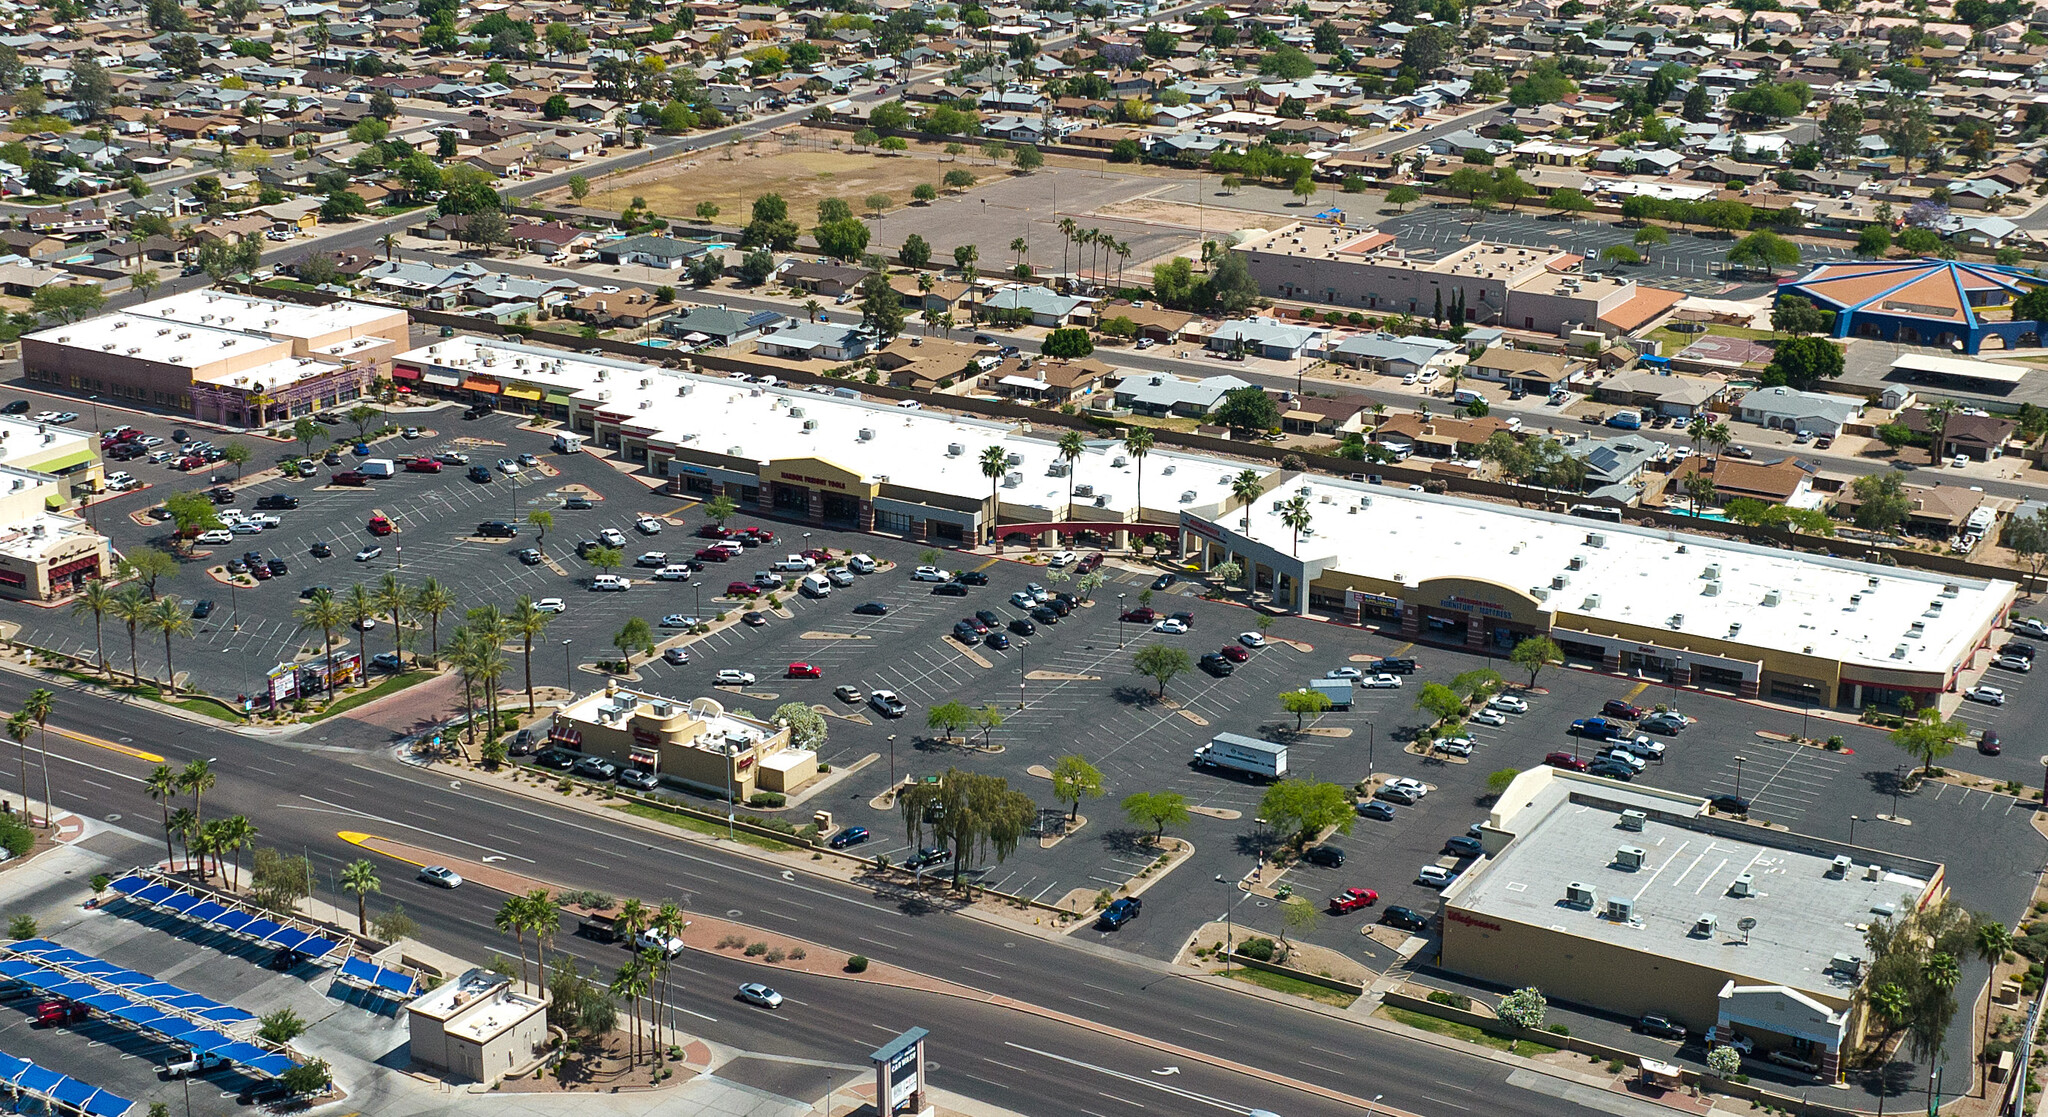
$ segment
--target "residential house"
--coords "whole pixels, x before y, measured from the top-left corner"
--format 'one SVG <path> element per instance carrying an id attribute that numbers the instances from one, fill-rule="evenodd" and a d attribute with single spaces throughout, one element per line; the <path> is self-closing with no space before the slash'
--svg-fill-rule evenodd
<path id="1" fill-rule="evenodd" d="M 941 338 L 899 336 L 874 354 L 873 363 L 890 386 L 934 393 L 964 393 L 979 386 L 977 377 L 986 370 L 998 367 L 994 356 L 985 356 L 982 347 Z"/>
<path id="2" fill-rule="evenodd" d="M 1705 411 L 1727 393 L 1727 382 L 1721 378 L 1678 375 L 1662 375 L 1647 371 L 1631 371 L 1617 374 L 1600 383 L 1595 390 L 1596 397 L 1602 401 L 1638 409 L 1646 415 L 1659 414 L 1683 420 Z"/>
<path id="3" fill-rule="evenodd" d="M 1514 430 L 1506 420 L 1489 416 L 1478 418 L 1455 415 L 1430 416 L 1426 421 L 1419 413 L 1400 412 L 1387 415 L 1371 432 L 1370 441 L 1386 447 L 1402 457 L 1415 456 L 1440 460 L 1470 459 L 1476 455 L 1476 449 L 1495 433 Z"/>
<path id="4" fill-rule="evenodd" d="M 1813 489 L 1813 473 L 1795 458 L 1787 457 L 1774 462 L 1749 461 L 1723 456 L 1712 458 L 1696 455 L 1687 458 L 1672 470 L 1667 486 L 1667 502 L 1674 500 L 1672 492 L 1682 492 L 1685 481 L 1695 475 L 1708 476 L 1715 486 L 1714 502 L 1724 505 L 1730 500 L 1745 498 L 1797 508 L 1817 508 L 1824 498 Z"/>
<path id="5" fill-rule="evenodd" d="M 1059 405 L 1077 401 L 1092 394 L 1117 372 L 1110 366 L 1091 357 L 1074 360 L 1020 357 L 1008 359 L 981 379 L 1001 396 L 1021 402 Z"/>
<path id="6" fill-rule="evenodd" d="M 999 314 L 1029 315 L 1032 324 L 1042 327 L 1058 327 L 1067 324 L 1086 303 L 1084 299 L 1056 294 L 1047 287 L 1031 285 L 1016 285 L 998 291 L 986 301 L 986 307 Z"/>
<path id="7" fill-rule="evenodd" d="M 1938 539 L 1953 538 L 1965 529 L 1971 515 L 1987 502 L 1984 493 L 1959 485 L 1920 486 L 1908 484 L 1902 489 L 1910 505 L 1903 531 L 1907 534 Z M 1851 518 L 1862 502 L 1852 486 L 1845 486 L 1833 495 L 1835 515 Z"/>
<path id="8" fill-rule="evenodd" d="M 571 316 L 600 328 L 616 328 L 635 329 L 674 312 L 674 303 L 658 303 L 653 294 L 637 287 L 628 287 L 615 292 L 599 291 L 589 293 L 568 303 L 567 308 Z"/>
<path id="9" fill-rule="evenodd" d="M 1591 495 L 1625 504 L 1633 504 L 1639 496 L 1637 484 L 1646 466 L 1669 450 L 1666 444 L 1637 435 L 1616 438 L 1584 440 L 1572 446 L 1568 451 L 1583 461 L 1587 468 L 1586 488 Z"/>
<path id="10" fill-rule="evenodd" d="M 870 350 L 872 337 L 855 325 L 804 322 L 760 337 L 756 342 L 756 350 L 763 355 L 794 360 L 821 359 L 831 361 L 848 361 L 864 355 Z"/>
<path id="11" fill-rule="evenodd" d="M 687 262 L 703 254 L 707 249 L 703 244 L 652 234 L 643 234 L 612 241 L 600 242 L 595 246 L 601 263 L 619 265 L 636 265 L 674 270 L 683 267 Z"/>
<path id="12" fill-rule="evenodd" d="M 763 328 L 783 322 L 784 314 L 770 310 L 745 313 L 722 306 L 690 306 L 662 323 L 662 333 L 692 346 L 730 346 L 759 337 Z"/>
<path id="13" fill-rule="evenodd" d="M 1227 321 L 1217 326 L 1206 340 L 1206 347 L 1212 351 L 1245 353 L 1277 360 L 1296 360 L 1311 351 L 1321 352 L 1328 332 L 1318 327 L 1287 325 L 1271 319 L 1257 317 Z"/>
<path id="14" fill-rule="evenodd" d="M 1979 462 L 2002 457 L 2007 443 L 2018 429 L 2015 420 L 2000 416 L 1957 409 L 1948 415 L 1941 431 L 1943 441 L 1936 456 L 1945 461 L 1959 455 Z M 1896 420 L 1918 434 L 1932 436 L 1935 428 L 1927 408 L 1911 408 L 1899 414 Z"/>
<path id="15" fill-rule="evenodd" d="M 1864 402 L 1850 397 L 1810 392 L 1780 386 L 1757 389 L 1746 394 L 1736 403 L 1735 414 L 1739 419 L 1762 427 L 1832 437 L 1840 434 L 1845 424 L 1863 414 Z"/>
<path id="16" fill-rule="evenodd" d="M 1570 387 L 1587 368 L 1583 362 L 1572 357 L 1496 346 L 1473 356 L 1466 366 L 1464 376 L 1505 384 L 1512 391 L 1546 394 Z"/>
<path id="17" fill-rule="evenodd" d="M 1442 354 L 1457 348 L 1456 343 L 1430 338 L 1405 338 L 1382 332 L 1352 337 L 1341 343 L 1331 351 L 1330 358 L 1340 363 L 1368 369 L 1385 375 L 1402 376 L 1419 373 Z"/>
<path id="18" fill-rule="evenodd" d="M 1152 416 L 1176 415 L 1186 417 L 1198 417 L 1208 414 L 1229 391 L 1254 386 L 1246 381 L 1227 374 L 1197 379 L 1159 372 L 1125 376 L 1115 387 L 1114 398 L 1116 406 Z"/>
<path id="19" fill-rule="evenodd" d="M 782 268 L 779 278 L 786 285 L 798 288 L 812 294 L 836 297 L 854 291 L 868 274 L 863 269 L 837 264 L 797 260 L 788 263 Z"/>

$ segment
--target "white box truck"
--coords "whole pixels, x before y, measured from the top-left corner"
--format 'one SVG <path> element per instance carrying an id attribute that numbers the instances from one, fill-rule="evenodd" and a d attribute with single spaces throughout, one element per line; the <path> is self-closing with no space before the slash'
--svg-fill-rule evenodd
<path id="1" fill-rule="evenodd" d="M 395 461 L 389 458 L 367 458 L 360 462 L 356 467 L 358 471 L 372 477 L 387 478 L 394 476 L 398 470 Z"/>
<path id="2" fill-rule="evenodd" d="M 1354 687 L 1350 679 L 1317 678 L 1309 680 L 1306 689 L 1319 693 L 1329 700 L 1332 709 L 1347 710 L 1351 707 L 1354 694 Z"/>
<path id="3" fill-rule="evenodd" d="M 1262 780 L 1276 780 L 1287 776 L 1287 749 L 1285 745 L 1231 733 L 1219 733 L 1207 744 L 1196 750 L 1193 760 L 1197 767 L 1223 770 Z"/>
<path id="4" fill-rule="evenodd" d="M 565 432 L 560 432 L 554 436 L 552 447 L 556 453 L 574 453 L 579 451 L 584 441 L 584 436 L 577 434 Z"/>
<path id="5" fill-rule="evenodd" d="M 822 573 L 813 572 L 804 576 L 799 585 L 799 589 L 802 594 L 809 597 L 820 598 L 830 596 L 833 588 L 828 578 Z"/>

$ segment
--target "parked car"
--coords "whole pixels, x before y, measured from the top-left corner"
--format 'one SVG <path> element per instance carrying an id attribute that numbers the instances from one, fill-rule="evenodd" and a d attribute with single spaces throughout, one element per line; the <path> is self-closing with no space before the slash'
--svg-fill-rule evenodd
<path id="1" fill-rule="evenodd" d="M 1360 817 L 1391 822 L 1396 816 L 1396 808 L 1392 803 L 1375 799 L 1357 805 L 1356 812 Z"/>
<path id="2" fill-rule="evenodd" d="M 1570 771 L 1585 772 L 1589 766 L 1589 762 L 1568 752 L 1552 752 L 1545 756 L 1543 763 L 1550 766 Z"/>
<path id="3" fill-rule="evenodd" d="M 1302 858 L 1305 862 L 1323 867 L 1332 868 L 1342 867 L 1346 859 L 1345 851 L 1338 847 L 1323 844 L 1310 847 L 1302 853 Z"/>
<path id="4" fill-rule="evenodd" d="M 656 773 L 640 769 L 626 769 L 618 773 L 615 782 L 621 787 L 644 792 L 657 790 L 661 783 Z M 679 952 L 681 939 L 674 939 Z"/>
<path id="5" fill-rule="evenodd" d="M 868 704 L 886 718 L 901 718 L 907 711 L 907 705 L 895 692 L 885 689 L 877 689 L 869 695 Z"/>
<path id="6" fill-rule="evenodd" d="M 951 581 L 952 577 L 950 573 L 936 566 L 923 565 L 916 568 L 912 576 L 912 580 L 939 583 Z"/>
<path id="7" fill-rule="evenodd" d="M 1468 724 L 1494 727 L 1505 726 L 1508 719 L 1500 711 L 1489 709 L 1482 709 L 1475 712 L 1466 719 Z"/>
<path id="8" fill-rule="evenodd" d="M 1218 678 L 1230 676 L 1235 672 L 1235 664 L 1218 652 L 1210 652 L 1201 656 L 1198 664 L 1202 670 Z"/>
<path id="9" fill-rule="evenodd" d="M 835 698 L 847 703 L 857 705 L 864 701 L 864 695 L 858 688 L 850 685 L 842 685 L 835 688 L 833 692 Z"/>
<path id="10" fill-rule="evenodd" d="M 854 607 L 852 611 L 855 615 L 884 616 L 889 612 L 889 608 L 885 603 L 870 601 Z"/>
<path id="11" fill-rule="evenodd" d="M 1396 675 L 1381 673 L 1359 679 L 1359 686 L 1366 689 L 1400 689 L 1403 685 L 1401 679 Z"/>
<path id="12" fill-rule="evenodd" d="M 1494 710 L 1517 714 L 1522 714 L 1527 712 L 1529 708 L 1528 703 L 1520 697 L 1509 695 L 1496 695 L 1488 701 L 1487 707 Z"/>
<path id="13" fill-rule="evenodd" d="M 608 760 L 593 756 L 585 756 L 577 761 L 570 771 L 572 775 L 607 782 L 614 780 L 619 770 L 617 765 Z"/>
<path id="14" fill-rule="evenodd" d="M 1437 865 L 1426 865 L 1419 870 L 1414 883 L 1428 887 L 1442 889 L 1456 879 L 1456 873 Z"/>
<path id="15" fill-rule="evenodd" d="M 1640 720 L 1648 712 L 1642 707 L 1633 705 L 1621 700 L 1608 700 L 1602 706 L 1602 715 L 1630 721 Z"/>
<path id="16" fill-rule="evenodd" d="M 1115 930 L 1137 917 L 1142 909 L 1142 899 L 1138 897 L 1126 897 L 1115 900 L 1098 916 L 1097 927 L 1104 930 Z"/>
<path id="17" fill-rule="evenodd" d="M 805 662 L 793 662 L 788 665 L 785 678 L 822 678 L 822 670 L 815 665 Z"/>
<path id="18" fill-rule="evenodd" d="M 829 839 L 828 844 L 832 849 L 843 849 L 866 842 L 872 837 L 867 827 L 857 826 L 849 826 L 836 833 Z"/>
<path id="19" fill-rule="evenodd" d="M 1391 926 L 1414 933 L 1420 933 L 1427 929 L 1428 919 L 1406 906 L 1389 906 L 1381 913 L 1378 922 L 1384 925 Z"/>
<path id="20" fill-rule="evenodd" d="M 1377 904 L 1378 894 L 1370 889 L 1352 887 L 1343 890 L 1330 898 L 1328 902 L 1328 909 L 1331 914 L 1342 915 Z"/>
<path id="21" fill-rule="evenodd" d="M 2031 671 L 2033 660 L 2027 657 L 2010 655 L 2000 655 L 1994 661 L 1994 665 L 2002 669 L 2024 673 Z"/>
<path id="22" fill-rule="evenodd" d="M 1721 813 L 1746 815 L 1751 811 L 1753 804 L 1750 799 L 1730 794 L 1713 796 L 1707 801 L 1710 808 Z"/>
<path id="23" fill-rule="evenodd" d="M 1683 1042 L 1688 1038 L 1688 1032 L 1684 1027 L 1659 1014 L 1645 1014 L 1636 1021 L 1632 1029 L 1638 1033 Z"/>
<path id="24" fill-rule="evenodd" d="M 753 673 L 742 670 L 729 668 L 720 670 L 716 673 L 714 685 L 725 686 L 746 686 L 753 685 L 756 681 L 756 677 Z"/>
<path id="25" fill-rule="evenodd" d="M 1973 701 L 1993 705 L 2001 706 L 2005 704 L 2006 698 L 2005 692 L 2001 688 L 1979 684 L 1964 691 L 1964 697 Z"/>

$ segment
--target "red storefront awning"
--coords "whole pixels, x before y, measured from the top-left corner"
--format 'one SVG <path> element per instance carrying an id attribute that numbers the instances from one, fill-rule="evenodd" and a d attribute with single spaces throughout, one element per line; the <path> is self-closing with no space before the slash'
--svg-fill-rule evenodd
<path id="1" fill-rule="evenodd" d="M 421 374 L 419 370 L 412 368 L 400 366 L 394 366 L 392 372 L 394 379 L 401 380 L 416 380 L 420 378 Z"/>

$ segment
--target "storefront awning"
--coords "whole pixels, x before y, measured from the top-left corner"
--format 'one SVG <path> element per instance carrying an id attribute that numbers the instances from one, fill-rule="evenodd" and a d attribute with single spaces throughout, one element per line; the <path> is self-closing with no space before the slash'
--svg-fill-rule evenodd
<path id="1" fill-rule="evenodd" d="M 551 392 L 544 395 L 545 402 L 551 405 L 567 407 L 572 405 L 572 400 L 567 394 Z"/>
<path id="2" fill-rule="evenodd" d="M 572 726 L 557 725 L 552 728 L 549 738 L 551 742 L 573 745 L 580 745 L 582 741 L 580 730 Z"/>
<path id="3" fill-rule="evenodd" d="M 496 394 L 500 392 L 500 385 L 494 382 L 477 378 L 470 378 L 463 381 L 460 385 L 463 389 L 488 394 Z"/>
<path id="4" fill-rule="evenodd" d="M 35 463 L 31 468 L 39 472 L 52 473 L 89 463 L 94 459 L 95 453 L 92 449 L 83 449 L 51 460 Z"/>
<path id="5" fill-rule="evenodd" d="M 395 380 L 415 380 L 420 378 L 421 374 L 418 370 L 405 367 L 395 366 L 391 372 Z"/>
<path id="6" fill-rule="evenodd" d="M 532 401 L 537 401 L 541 399 L 541 394 L 539 390 L 509 387 L 503 390 L 504 397 Z"/>
<path id="7" fill-rule="evenodd" d="M 429 372 L 424 374 L 422 378 L 425 383 L 445 387 L 456 387 L 460 382 L 457 377 Z"/>

